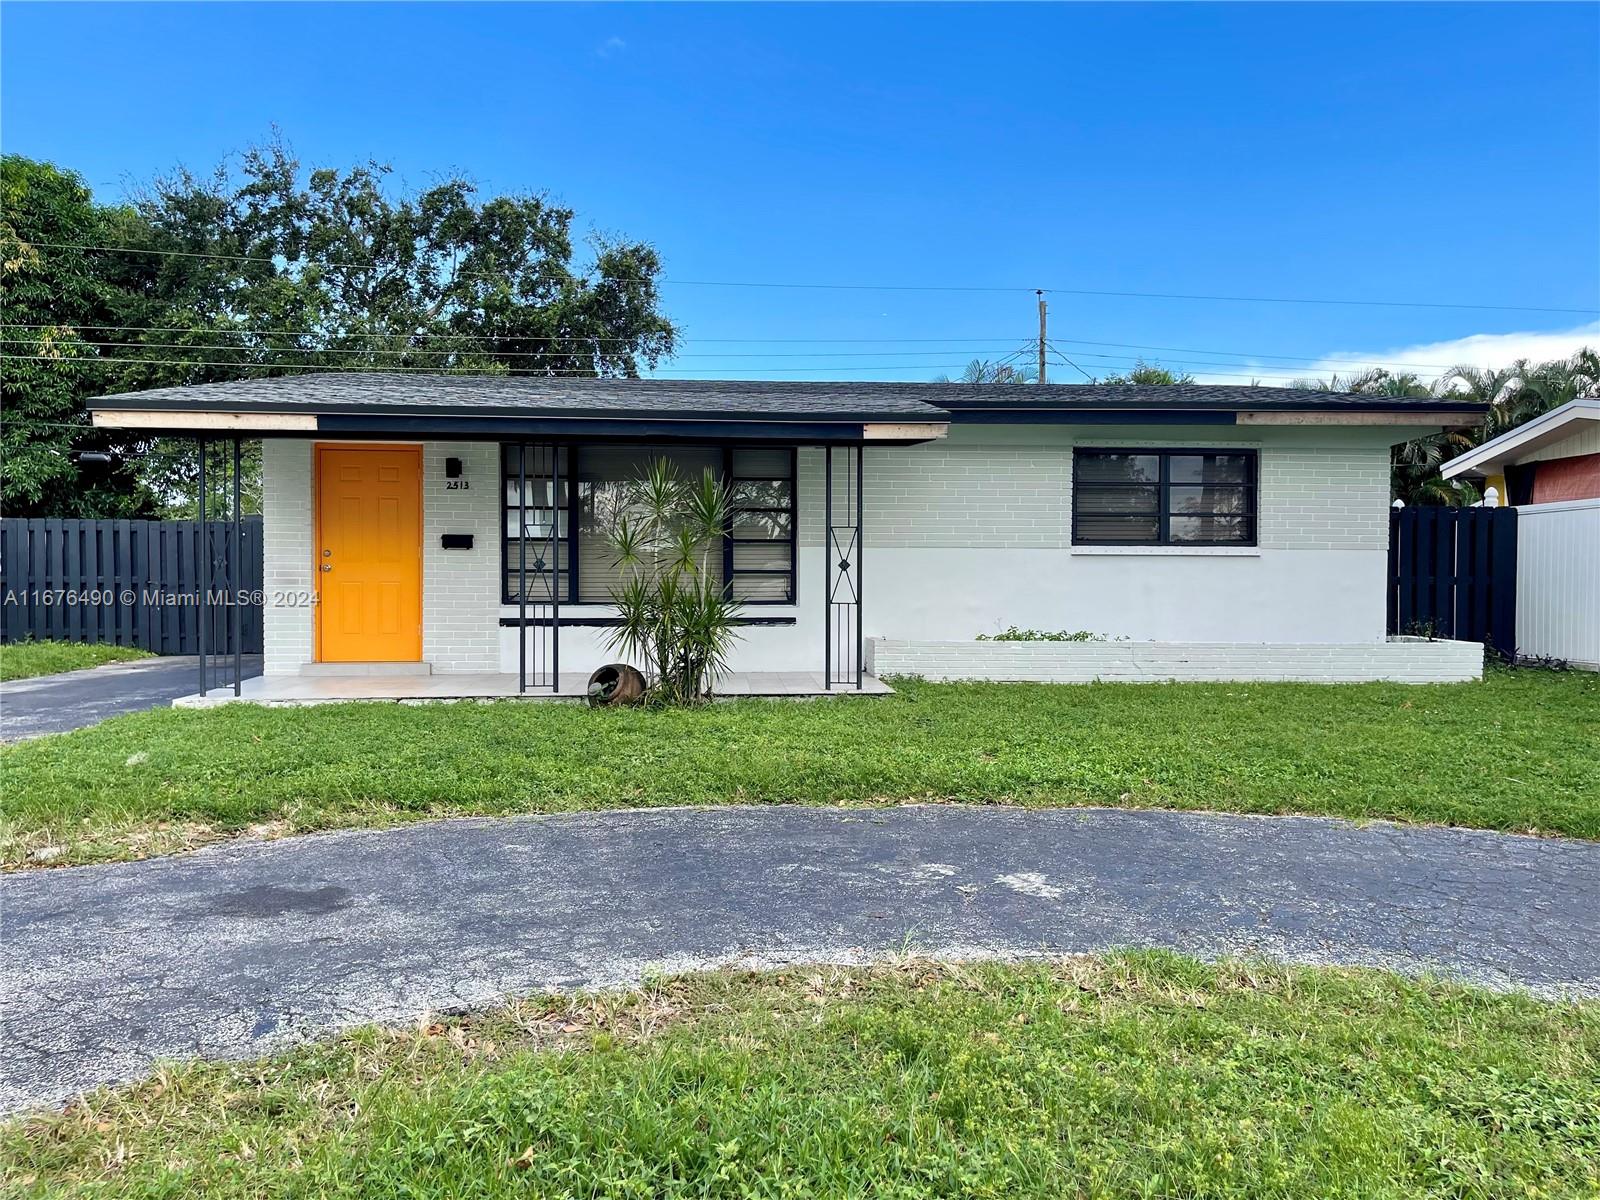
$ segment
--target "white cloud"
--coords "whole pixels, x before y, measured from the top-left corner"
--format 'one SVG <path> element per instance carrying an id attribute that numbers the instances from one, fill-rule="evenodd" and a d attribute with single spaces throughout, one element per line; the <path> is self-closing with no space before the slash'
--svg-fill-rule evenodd
<path id="1" fill-rule="evenodd" d="M 602 58 L 608 58 L 618 55 L 626 49 L 627 42 L 620 37 L 610 36 L 596 48 L 596 54 Z"/>
<path id="2" fill-rule="evenodd" d="M 1535 362 L 1569 357 L 1583 347 L 1600 347 L 1600 320 L 1562 331 L 1540 332 L 1479 333 L 1449 340 L 1414 344 L 1373 351 L 1334 351 L 1303 367 L 1292 361 L 1252 361 L 1242 365 L 1228 365 L 1223 373 L 1210 374 L 1198 367 L 1189 367 L 1199 382 L 1240 383 L 1240 376 L 1259 369 L 1262 384 L 1287 385 L 1292 377 L 1325 378 L 1336 373 L 1344 378 L 1380 366 L 1397 373 L 1410 372 L 1429 382 L 1455 366 L 1503 367 L 1523 358 Z"/>

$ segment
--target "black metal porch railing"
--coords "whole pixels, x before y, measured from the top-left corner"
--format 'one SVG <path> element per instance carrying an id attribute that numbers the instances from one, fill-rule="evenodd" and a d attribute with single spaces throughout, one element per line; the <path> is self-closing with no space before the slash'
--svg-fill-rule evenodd
<path id="1" fill-rule="evenodd" d="M 829 691 L 836 685 L 862 688 L 864 673 L 864 642 L 862 634 L 863 446 L 841 446 L 837 466 L 834 445 L 825 447 L 825 660 L 824 683 Z"/>
<path id="2" fill-rule="evenodd" d="M 517 443 L 518 512 L 519 516 L 517 567 L 519 692 L 526 693 L 532 687 L 559 691 L 560 596 L 563 588 L 561 523 L 569 508 L 564 502 L 560 447 L 549 443 Z M 529 506 L 531 482 L 534 502 Z"/>

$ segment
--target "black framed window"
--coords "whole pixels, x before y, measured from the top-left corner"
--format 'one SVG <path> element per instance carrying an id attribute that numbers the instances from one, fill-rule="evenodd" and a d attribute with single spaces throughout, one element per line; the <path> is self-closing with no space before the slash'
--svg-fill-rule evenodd
<path id="1" fill-rule="evenodd" d="M 732 505 L 719 554 L 713 549 L 709 566 L 733 598 L 747 604 L 793 604 L 795 596 L 797 505 L 795 449 L 787 447 L 772 448 L 653 446 L 577 446 L 561 449 L 559 497 L 547 465 L 542 474 L 535 473 L 534 448 L 528 448 L 528 600 L 548 602 L 551 583 L 558 581 L 562 602 L 608 604 L 619 574 L 604 533 L 651 460 L 664 457 L 673 462 L 685 478 L 697 478 L 708 468 L 728 484 Z M 504 529 L 502 544 L 503 603 L 515 603 L 519 570 L 518 445 L 502 446 Z M 559 548 L 559 579 L 555 571 L 552 550 Z"/>
<path id="2" fill-rule="evenodd" d="M 527 600 L 532 603 L 550 602 L 553 586 L 558 586 L 561 602 L 570 602 L 578 563 L 574 555 L 570 467 L 572 456 L 565 447 L 507 445 L 502 447 L 502 603 L 515 603 L 524 553 L 527 573 Z M 525 510 L 520 497 L 525 483 L 527 497 Z"/>
<path id="3" fill-rule="evenodd" d="M 724 574 L 732 598 L 745 603 L 793 604 L 795 598 L 797 501 L 795 483 L 795 449 L 781 448 L 731 448 L 725 451 L 724 472 L 730 490 L 731 510 L 728 530 L 724 542 Z"/>
<path id="4" fill-rule="evenodd" d="M 1252 546 L 1257 542 L 1257 453 L 1253 450 L 1121 450 L 1079 449 L 1074 451 L 1072 537 L 1074 545 L 1197 545 Z"/>

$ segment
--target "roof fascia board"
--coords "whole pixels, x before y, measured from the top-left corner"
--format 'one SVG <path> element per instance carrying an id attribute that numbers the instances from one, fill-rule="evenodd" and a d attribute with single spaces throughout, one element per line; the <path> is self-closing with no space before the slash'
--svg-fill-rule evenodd
<path id="1" fill-rule="evenodd" d="M 320 417 L 316 430 L 322 434 L 363 435 L 393 434 L 402 436 L 468 440 L 498 440 L 504 438 L 580 438 L 618 442 L 775 442 L 791 444 L 854 444 L 869 440 L 870 423 L 751 421 L 708 421 L 631 419 L 598 421 L 583 419 L 529 418 L 455 418 L 451 416 L 356 416 L 332 414 Z M 916 424 L 914 434 L 908 431 L 892 436 L 877 435 L 871 438 L 877 445 L 912 444 L 943 436 L 947 427 L 944 422 Z"/>
<path id="2" fill-rule="evenodd" d="M 862 424 L 868 422 L 942 422 L 948 417 L 945 411 L 930 405 L 921 406 L 923 411 L 847 410 L 803 410 L 767 413 L 712 408 L 688 410 L 620 410 L 614 407 L 510 406 L 475 403 L 407 405 L 401 404 L 298 403 L 287 407 L 311 417 L 343 416 L 366 417 L 433 417 L 453 420 L 536 419 L 581 419 L 599 421 L 692 421 Z M 101 398 L 87 402 L 91 412 L 152 413 L 284 413 L 285 406 L 263 401 L 228 401 L 209 408 L 205 402 L 165 399 L 138 400 L 136 395 Z"/>
<path id="3" fill-rule="evenodd" d="M 950 419 L 951 424 L 1038 425 L 1072 424 L 1091 425 L 1178 425 L 1229 426 L 1236 424 L 1235 414 L 1231 411 L 1124 409 L 1074 409 L 1032 407 L 1028 408 L 990 408 L 968 409 L 951 408 Z"/>
<path id="4" fill-rule="evenodd" d="M 175 411 L 164 410 L 91 408 L 91 420 L 95 427 L 108 428 L 173 431 L 199 431 L 276 432 L 317 431 L 318 421 L 315 413 L 289 413 L 265 411 L 205 411 L 197 410 Z"/>
<path id="5" fill-rule="evenodd" d="M 1422 426 L 1442 424 L 1460 424 L 1461 412 L 1444 413 L 1428 407 L 1412 410 L 1386 411 L 1365 410 L 1347 411 L 1328 410 L 1248 411 L 1238 413 L 1238 424 L 1262 426 Z"/>

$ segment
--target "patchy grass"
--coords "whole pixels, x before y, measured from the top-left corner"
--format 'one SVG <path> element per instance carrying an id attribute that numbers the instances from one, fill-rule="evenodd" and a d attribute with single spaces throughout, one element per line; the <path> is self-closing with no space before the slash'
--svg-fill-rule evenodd
<path id="1" fill-rule="evenodd" d="M 506 702 L 416 706 L 370 703 L 284 708 L 231 705 L 202 711 L 156 710 L 0 750 L 0 779 L 6 799 L 0 842 L 3 861 L 83 862 L 161 852 L 263 827 L 270 833 L 384 824 L 453 814 L 497 814 L 662 805 L 948 801 L 1027 805 L 1116 805 L 1385 818 L 1600 838 L 1600 676 L 1516 670 L 1462 685 L 941 685 L 901 680 L 897 696 L 813 702 L 743 701 L 690 710 L 591 710 L 577 705 Z"/>
<path id="2" fill-rule="evenodd" d="M 0 681 L 17 680 L 89 668 L 113 662 L 129 661 L 151 657 L 151 653 L 139 649 L 102 644 L 45 641 L 41 642 L 24 642 L 0 645 Z"/>
<path id="3" fill-rule="evenodd" d="M 1581 1197 L 1600 1193 L 1600 1005 L 1551 1004 L 1374 972 L 1202 963 L 1144 952 L 1047 964 L 952 966 L 915 961 L 867 970 L 806 969 L 761 975 L 722 973 L 656 983 L 637 993 L 526 1001 L 478 1017 L 436 1020 L 405 1031 L 369 1029 L 263 1063 L 179 1065 L 130 1090 L 97 1092 L 60 1113 L 16 1120 L 0 1129 L 0 1181 L 20 1194 L 134 1196 L 1012 1197 Z"/>

